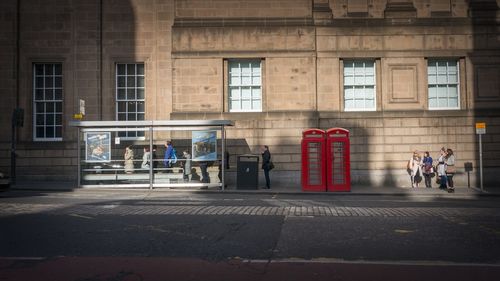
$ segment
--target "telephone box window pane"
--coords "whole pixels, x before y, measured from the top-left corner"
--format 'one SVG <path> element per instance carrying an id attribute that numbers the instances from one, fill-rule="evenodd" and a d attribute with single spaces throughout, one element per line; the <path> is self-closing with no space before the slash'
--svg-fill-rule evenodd
<path id="1" fill-rule="evenodd" d="M 332 177 L 332 183 L 335 184 L 345 184 L 346 182 L 345 175 L 346 171 L 345 166 L 345 161 L 344 156 L 345 150 L 344 143 L 342 142 L 333 142 L 331 143 L 332 161 L 332 169 L 331 173 Z"/>
<path id="2" fill-rule="evenodd" d="M 307 164 L 309 168 L 308 171 L 308 184 L 311 185 L 316 185 L 321 184 L 321 160 L 322 162 L 321 154 L 320 143 L 315 142 L 311 142 L 307 144 L 308 156 L 308 162 Z"/>

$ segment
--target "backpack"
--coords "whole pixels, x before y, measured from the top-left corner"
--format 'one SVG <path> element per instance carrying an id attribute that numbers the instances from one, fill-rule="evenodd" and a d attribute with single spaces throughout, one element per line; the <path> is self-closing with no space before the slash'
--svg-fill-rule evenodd
<path id="1" fill-rule="evenodd" d="M 170 163 L 175 164 L 177 161 L 177 157 L 175 148 L 173 148 L 172 151 L 172 156 L 170 160 Z"/>

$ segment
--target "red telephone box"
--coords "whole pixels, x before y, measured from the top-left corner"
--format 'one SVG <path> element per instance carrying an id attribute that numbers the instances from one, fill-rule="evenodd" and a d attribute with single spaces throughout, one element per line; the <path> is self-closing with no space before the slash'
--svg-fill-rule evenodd
<path id="1" fill-rule="evenodd" d="M 318 129 L 310 129 L 303 132 L 303 136 L 301 144 L 302 156 L 302 191 L 326 191 L 325 162 L 326 158 L 325 143 L 326 142 L 325 135 L 325 131 Z"/>
<path id="2" fill-rule="evenodd" d="M 350 178 L 350 150 L 349 131 L 341 128 L 333 128 L 326 131 L 326 165 L 327 191 L 350 191 L 351 187 Z"/>

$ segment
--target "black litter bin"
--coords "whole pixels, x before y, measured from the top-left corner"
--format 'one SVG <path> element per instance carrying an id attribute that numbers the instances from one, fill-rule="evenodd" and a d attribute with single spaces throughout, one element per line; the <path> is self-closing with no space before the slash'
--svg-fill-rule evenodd
<path id="1" fill-rule="evenodd" d="M 237 159 L 237 189 L 258 189 L 258 181 L 259 155 L 239 155 Z"/>

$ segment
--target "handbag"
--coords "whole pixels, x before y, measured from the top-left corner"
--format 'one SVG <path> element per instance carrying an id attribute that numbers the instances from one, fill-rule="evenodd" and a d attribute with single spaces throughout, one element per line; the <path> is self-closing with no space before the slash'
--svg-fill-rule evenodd
<path id="1" fill-rule="evenodd" d="M 448 174 L 452 174 L 456 173 L 456 169 L 454 165 L 448 165 L 446 169 L 446 173 Z"/>
<path id="2" fill-rule="evenodd" d="M 275 168 L 275 164 L 274 166 L 273 162 L 270 161 L 268 165 L 269 170 L 271 170 Z"/>

